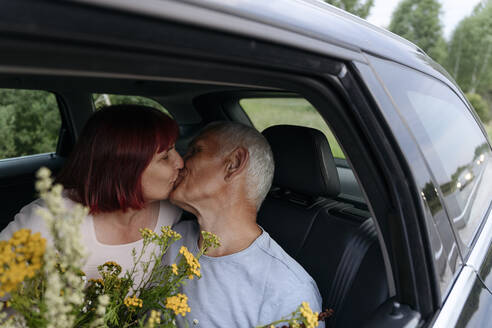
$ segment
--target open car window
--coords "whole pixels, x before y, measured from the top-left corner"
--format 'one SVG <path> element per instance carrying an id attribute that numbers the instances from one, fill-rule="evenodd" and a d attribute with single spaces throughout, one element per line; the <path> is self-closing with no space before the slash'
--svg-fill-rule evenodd
<path id="1" fill-rule="evenodd" d="M 0 145 L 0 160 L 38 154 L 55 152 L 57 147 L 58 138 L 61 126 L 61 120 L 56 98 L 54 94 L 46 91 L 13 89 L 0 89 L 0 138 L 2 141 Z"/>
<path id="2" fill-rule="evenodd" d="M 325 135 L 330 145 L 332 153 L 335 158 L 346 158 L 342 150 L 330 129 L 319 113 L 307 100 L 300 98 L 248 98 L 240 100 L 240 104 L 256 128 L 261 132 L 271 126 L 285 124 L 309 127 L 322 131 Z"/>

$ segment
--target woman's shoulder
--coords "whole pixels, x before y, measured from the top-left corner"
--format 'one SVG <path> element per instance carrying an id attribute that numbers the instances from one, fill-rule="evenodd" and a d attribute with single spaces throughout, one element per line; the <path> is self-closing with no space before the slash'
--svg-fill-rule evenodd
<path id="1" fill-rule="evenodd" d="M 12 221 L 5 227 L 0 234 L 0 240 L 5 240 L 10 239 L 13 233 L 23 228 L 26 229 L 30 229 L 34 233 L 39 232 L 44 236 L 42 237 L 47 237 L 47 229 L 45 225 L 44 221 L 41 216 L 37 213 L 39 209 L 43 208 L 46 205 L 42 199 L 37 199 L 26 205 L 17 213 Z"/>
<path id="2" fill-rule="evenodd" d="M 13 219 L 0 233 L 0 240 L 9 240 L 15 232 L 21 229 L 30 229 L 32 233 L 40 232 L 43 237 L 49 239 L 50 234 L 45 224 L 45 222 L 41 215 L 40 216 L 38 211 L 46 207 L 44 199 L 38 198 L 21 208 L 21 210 L 15 215 Z M 63 195 L 63 202 L 67 209 L 70 209 L 77 203 L 67 197 L 65 193 Z"/>

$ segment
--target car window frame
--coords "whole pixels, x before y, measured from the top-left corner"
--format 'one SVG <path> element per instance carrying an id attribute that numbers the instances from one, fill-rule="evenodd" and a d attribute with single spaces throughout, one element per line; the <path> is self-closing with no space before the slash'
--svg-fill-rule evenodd
<path id="1" fill-rule="evenodd" d="M 7 161 L 10 163 L 21 160 L 29 160 L 29 158 L 37 159 L 41 157 L 49 157 L 53 158 L 61 155 L 59 151 L 64 149 L 64 143 L 67 143 L 67 124 L 67 112 L 65 103 L 63 100 L 63 98 L 59 92 L 49 89 L 30 87 L 29 85 L 25 86 L 19 87 L 19 83 L 12 85 L 2 83 L 0 87 L 2 89 L 21 90 L 34 91 L 38 91 L 45 92 L 50 94 L 54 97 L 57 110 L 59 115 L 60 123 L 58 130 L 58 136 L 57 134 L 55 149 L 52 151 L 41 153 L 36 153 L 13 157 L 4 158 L 0 158 L 0 164 Z"/>

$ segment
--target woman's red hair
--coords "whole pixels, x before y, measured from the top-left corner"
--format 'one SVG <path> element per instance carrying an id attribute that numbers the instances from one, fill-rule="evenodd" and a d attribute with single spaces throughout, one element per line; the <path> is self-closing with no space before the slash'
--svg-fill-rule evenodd
<path id="1" fill-rule="evenodd" d="M 144 205 L 141 182 L 142 173 L 149 164 L 155 154 L 167 150 L 174 145 L 179 133 L 178 125 L 171 117 L 156 109 L 138 105 L 116 105 L 101 109 L 92 115 L 86 124 L 69 158 L 57 178 L 57 182 L 61 183 L 69 192 L 72 199 L 88 207 L 91 214 L 131 209 L 141 209 Z"/>

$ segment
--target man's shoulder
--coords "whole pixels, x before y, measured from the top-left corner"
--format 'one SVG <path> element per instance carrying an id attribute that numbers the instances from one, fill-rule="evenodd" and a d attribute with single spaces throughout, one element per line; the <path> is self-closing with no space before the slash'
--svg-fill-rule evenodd
<path id="1" fill-rule="evenodd" d="M 269 235 L 259 247 L 271 258 L 270 270 L 268 274 L 266 288 L 264 292 L 264 299 L 260 316 L 260 322 L 265 323 L 270 322 L 288 314 L 296 310 L 302 302 L 308 302 L 313 311 L 320 312 L 322 305 L 321 295 L 313 278 L 307 273 L 305 269 L 286 252 Z"/>
<path id="2" fill-rule="evenodd" d="M 289 284 L 291 287 L 293 283 L 302 285 L 315 283 L 313 279 L 299 263 L 295 260 L 274 240 L 270 237 L 268 233 L 264 232 L 265 236 L 263 242 L 259 244 L 259 248 L 268 256 L 271 258 L 270 271 L 269 269 L 270 276 L 282 278 L 283 279 L 272 279 L 271 284 Z"/>

